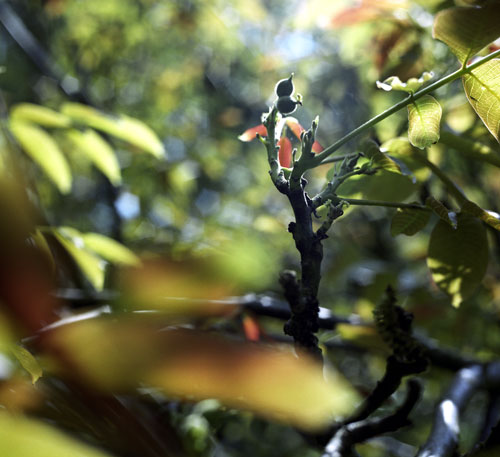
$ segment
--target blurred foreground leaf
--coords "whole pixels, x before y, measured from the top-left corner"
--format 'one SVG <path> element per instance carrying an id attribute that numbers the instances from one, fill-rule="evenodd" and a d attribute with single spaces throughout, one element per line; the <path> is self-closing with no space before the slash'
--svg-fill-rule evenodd
<path id="1" fill-rule="evenodd" d="M 71 129 L 67 133 L 68 138 L 75 144 L 79 151 L 87 157 L 110 181 L 115 186 L 121 184 L 121 173 L 119 164 L 114 152 L 110 146 L 99 134 L 89 128 L 83 132 L 75 129 Z"/>
<path id="2" fill-rule="evenodd" d="M 33 385 L 43 374 L 42 369 L 38 362 L 35 358 L 28 350 L 21 346 L 14 344 L 11 347 L 12 352 L 21 365 L 31 376 Z"/>
<path id="3" fill-rule="evenodd" d="M 84 243 L 80 236 L 68 236 L 69 228 L 53 229 L 54 235 L 58 241 L 73 259 L 85 276 L 96 290 L 102 290 L 104 285 L 105 263 L 103 260 L 84 249 Z"/>
<path id="4" fill-rule="evenodd" d="M 464 213 L 459 213 L 457 217 L 457 228 L 453 229 L 450 225 L 443 220 L 439 220 L 431 234 L 427 262 L 436 285 L 444 292 L 450 296 L 453 306 L 458 307 L 462 301 L 470 296 L 480 283 L 486 271 L 488 260 L 488 247 L 485 228 L 479 220 Z"/>
<path id="5" fill-rule="evenodd" d="M 58 352 L 63 351 L 63 360 L 71 359 L 69 374 L 84 378 L 99 388 L 117 391 L 126 391 L 145 383 L 159 388 L 169 395 L 191 400 L 216 398 L 228 406 L 252 411 L 275 420 L 283 421 L 305 429 L 318 429 L 330 423 L 336 416 L 351 412 L 358 398 L 353 388 L 335 372 L 329 370 L 324 377 L 322 367 L 316 362 L 305 356 L 296 357 L 289 348 L 262 346 L 252 343 L 246 343 L 191 330 L 158 329 L 160 324 L 148 324 L 137 319 L 112 319 L 103 318 L 60 327 L 53 330 L 48 336 L 50 345 Z"/>
<path id="6" fill-rule="evenodd" d="M 83 240 L 86 248 L 94 252 L 104 259 L 112 263 L 133 266 L 137 266 L 141 264 L 140 260 L 129 248 L 109 237 L 96 233 L 89 232 L 89 233 L 80 234 Z"/>
<path id="7" fill-rule="evenodd" d="M 53 427 L 39 421 L 33 420 L 19 416 L 12 416 L 6 413 L 0 413 L 0 455 L 8 457 L 109 457 L 109 455 L 91 447 L 81 443 L 67 436 Z"/>
<path id="8" fill-rule="evenodd" d="M 140 148 L 158 158 L 164 157 L 165 153 L 164 147 L 158 137 L 149 127 L 139 120 L 124 115 L 116 116 L 108 115 L 93 108 L 88 106 L 76 103 L 65 103 L 61 109 L 62 113 L 76 121 L 106 133 L 112 135 Z"/>
<path id="9" fill-rule="evenodd" d="M 26 103 L 22 103 L 14 106 L 11 110 L 10 115 L 12 119 L 22 121 L 34 123 L 44 127 L 53 128 L 63 128 L 71 126 L 71 119 L 63 114 L 60 113 L 49 108 L 34 104 Z"/>
<path id="10" fill-rule="evenodd" d="M 10 129 L 17 140 L 28 155 L 38 164 L 53 183 L 57 186 L 61 193 L 65 194 L 69 193 L 71 189 L 72 177 L 68 163 L 61 151 L 50 135 L 36 125 L 23 121 L 12 119 L 10 122 Z"/>

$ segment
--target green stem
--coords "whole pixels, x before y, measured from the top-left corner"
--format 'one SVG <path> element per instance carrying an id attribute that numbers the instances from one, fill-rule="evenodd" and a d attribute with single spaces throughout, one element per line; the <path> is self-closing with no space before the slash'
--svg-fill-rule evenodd
<path id="1" fill-rule="evenodd" d="M 371 200 L 359 199 L 355 199 L 338 196 L 337 199 L 348 203 L 352 205 L 373 206 L 396 208 L 415 209 L 425 211 L 430 211 L 430 208 L 416 203 L 408 203 L 392 202 Z"/>
<path id="2" fill-rule="evenodd" d="M 353 153 L 351 154 L 344 155 L 333 157 L 331 157 L 322 161 L 320 165 L 322 165 L 332 163 L 340 162 L 346 159 L 352 158 L 358 155 L 357 153 Z"/>
<path id="3" fill-rule="evenodd" d="M 468 200 L 464 193 L 439 167 L 430 161 L 422 154 L 418 154 L 417 159 L 423 164 L 427 167 L 443 182 L 450 193 L 456 200 L 460 206 Z"/>
<path id="4" fill-rule="evenodd" d="M 406 106 L 410 103 L 451 82 L 457 79 L 493 58 L 500 56 L 500 50 L 497 50 L 474 63 L 464 67 L 448 75 L 419 91 L 413 94 L 408 95 L 407 97 L 381 113 L 366 122 L 335 142 L 326 148 L 320 153 L 315 156 L 315 161 L 318 166 L 328 157 L 335 152 L 342 146 L 349 141 L 360 134 L 369 129 L 378 123 Z"/>

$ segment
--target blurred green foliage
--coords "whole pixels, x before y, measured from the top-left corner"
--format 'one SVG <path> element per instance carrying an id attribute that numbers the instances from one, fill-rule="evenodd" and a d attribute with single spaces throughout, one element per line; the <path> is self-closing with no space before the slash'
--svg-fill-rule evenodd
<path id="1" fill-rule="evenodd" d="M 119 115 L 138 119 L 153 130 L 166 150 L 165 156 L 144 153 L 141 146 L 126 138 L 87 121 L 83 124 L 111 135 L 103 140 L 113 148 L 121 172 L 87 158 L 56 125 L 45 126 L 68 160 L 73 183 L 56 171 L 59 189 L 17 145 L 6 129 L 8 113 L 18 103 L 33 103 L 64 114 L 64 104 L 83 101 L 65 94 L 51 75 L 38 68 L 2 26 L 0 49 L 0 107 L 3 129 L 0 146 L 0 168 L 13 166 L 27 192 L 29 204 L 2 204 L 2 217 L 35 206 L 33 227 L 15 219 L 15 228 L 56 227 L 47 238 L 58 266 L 55 278 L 58 288 L 118 289 L 120 268 L 95 247 L 111 242 L 96 233 L 118 239 L 133 252 L 117 250 L 115 255 L 134 264 L 138 255 L 145 263 L 166 261 L 179 282 L 164 280 L 162 293 L 212 298 L 253 292 L 280 295 L 278 275 L 283 268 L 299 269 L 299 259 L 287 228 L 292 216 L 287 200 L 271 186 L 264 149 L 258 141 L 241 143 L 237 135 L 258 124 L 272 102 L 275 82 L 294 72 L 295 89 L 303 95 L 305 105 L 295 114 L 304 128 L 320 115 L 319 142 L 326 146 L 402 97 L 396 93 L 379 91 L 374 83 L 396 75 L 403 81 L 431 70 L 439 77 L 458 67 L 455 56 L 443 43 L 431 39 L 432 15 L 454 2 L 437 0 L 363 2 L 315 0 L 19 0 L 8 2 L 63 76 L 61 83 L 116 120 Z M 431 223 L 413 237 L 390 235 L 394 209 L 349 207 L 335 224 L 326 243 L 320 304 L 346 315 L 354 313 L 370 321 L 372 308 L 380 300 L 388 283 L 394 284 L 406 309 L 412 311 L 420 331 L 460 351 L 487 360 L 500 351 L 499 323 L 500 301 L 498 251 L 500 244 L 498 233 L 490 230 L 491 262 L 481 286 L 457 310 L 449 306 L 449 301 L 430 280 L 425 262 L 429 237 L 438 217 L 432 213 Z M 208 402 L 194 404 L 166 400 L 156 392 L 144 392 L 144 430 L 132 420 L 124 423 L 139 430 L 121 444 L 113 425 L 95 418 L 104 410 L 117 411 L 129 400 L 125 395 L 115 403 L 108 398 L 96 415 L 84 402 L 72 403 L 66 387 L 57 379 L 41 380 L 42 387 L 30 389 L 30 376 L 11 355 L 0 355 L 0 404 L 7 409 L 32 411 L 98 447 L 125 457 L 144 450 L 144 455 L 315 456 L 320 452 L 294 429 Z M 427 156 L 450 175 L 480 207 L 500 212 L 500 169 L 471 158 L 450 143 L 430 146 Z M 405 176 L 386 171 L 347 182 L 342 188 L 342 195 L 385 200 L 423 200 L 430 194 L 451 206 L 449 193 L 418 164 Z M 364 393 L 383 374 L 385 351 L 370 330 L 342 334 L 343 340 L 376 349 L 375 357 L 345 349 L 328 349 L 327 359 Z M 457 81 L 435 92 L 443 108 L 442 129 L 478 142 L 498 156 L 498 145 L 472 110 Z M 448 375 L 433 369 L 412 430 L 398 432 L 401 441 L 418 447 L 425 438 L 433 403 Z M 400 112 L 377 125 L 372 135 L 397 157 L 396 138 L 407 131 L 406 113 Z M 0 340 L 2 353 L 19 338 L 29 336 L 27 329 L 11 323 L 10 314 L 0 313 Z M 307 176 L 312 189 L 320 190 L 332 165 L 324 165 Z M 212 327 L 240 335 L 244 332 L 232 318 L 218 318 Z M 165 431 L 172 434 L 173 449 L 156 449 L 151 442 Z M 275 322 L 261 321 L 263 334 L 271 337 L 282 329 Z M 363 446 L 363 455 L 374 457 L 388 454 L 371 444 Z M 20 392 L 18 403 L 6 394 L 11 387 Z M 357 150 L 356 140 L 341 149 L 346 154 Z M 38 393 L 53 400 L 55 408 L 38 400 Z M 324 333 L 325 346 L 341 337 Z M 72 446 L 57 435 L 53 445 Z M 38 248 L 47 241 L 31 236 Z M 34 425 L 22 422 L 19 434 Z M 81 455 L 99 455 L 83 449 Z M 136 448 L 126 448 L 135 438 Z"/>

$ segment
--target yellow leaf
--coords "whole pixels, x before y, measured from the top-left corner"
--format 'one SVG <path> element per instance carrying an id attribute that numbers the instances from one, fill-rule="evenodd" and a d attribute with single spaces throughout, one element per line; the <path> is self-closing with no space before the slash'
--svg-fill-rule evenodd
<path id="1" fill-rule="evenodd" d="M 26 349 L 24 347 L 13 344 L 11 347 L 11 350 L 23 368 L 31 375 L 33 385 L 43 374 L 42 369 L 38 362 L 32 354 Z"/>
<path id="2" fill-rule="evenodd" d="M 38 105 L 27 103 L 16 104 L 11 110 L 10 113 L 11 118 L 19 121 L 30 122 L 37 124 L 44 127 L 55 128 L 63 128 L 71 126 L 71 119 L 63 114 L 60 113 L 49 108 Z"/>
<path id="3" fill-rule="evenodd" d="M 133 389 L 143 383 L 161 388 L 168 395 L 193 400 L 216 398 L 228 406 L 249 410 L 269 418 L 286 422 L 305 429 L 314 430 L 328 425 L 336 416 L 351 413 L 358 398 L 353 388 L 337 373 L 331 370 L 324 375 L 321 364 L 305 356 L 297 357 L 290 348 L 265 346 L 228 339 L 192 330 L 168 329 L 158 330 L 164 323 L 145 322 L 146 315 L 142 315 L 142 319 L 96 319 L 57 328 L 48 336 L 57 349 L 64 351 L 64 358 L 70 357 L 72 369 L 77 369 L 79 374 L 100 388 L 121 391 Z"/>
<path id="4" fill-rule="evenodd" d="M 119 163 L 113 150 L 110 146 L 101 136 L 89 128 L 83 132 L 75 129 L 71 129 L 67 133 L 68 138 L 75 144 L 79 151 L 83 154 L 109 179 L 112 184 L 116 186 L 121 183 L 121 173 Z"/>
<path id="5" fill-rule="evenodd" d="M 5 413 L 0 413 L 0 455 L 7 457 L 104 457 L 110 457 L 109 454 L 99 451 L 76 440 L 71 438 L 55 428 L 43 422 L 19 416 L 15 416 Z"/>
<path id="6" fill-rule="evenodd" d="M 157 136 L 147 125 L 136 119 L 124 115 L 116 116 L 108 115 L 91 107 L 76 103 L 65 103 L 61 109 L 62 113 L 75 120 L 81 123 L 119 138 L 142 149 L 158 158 L 164 157 L 165 153 L 163 145 Z"/>
<path id="7" fill-rule="evenodd" d="M 23 121 L 11 119 L 10 124 L 10 129 L 13 134 L 24 150 L 43 170 L 45 173 L 64 195 L 71 191 L 72 176 L 68 163 L 65 158 L 60 149 L 50 135 L 36 125 Z"/>

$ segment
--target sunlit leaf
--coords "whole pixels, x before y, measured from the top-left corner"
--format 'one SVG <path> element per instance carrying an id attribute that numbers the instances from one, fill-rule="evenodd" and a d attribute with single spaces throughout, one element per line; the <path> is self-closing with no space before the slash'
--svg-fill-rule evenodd
<path id="1" fill-rule="evenodd" d="M 292 158 L 292 145 L 290 140 L 286 137 L 282 137 L 278 142 L 279 150 L 278 154 L 280 165 L 283 167 L 289 168 L 291 166 Z"/>
<path id="2" fill-rule="evenodd" d="M 377 87 L 386 91 L 396 90 L 397 91 L 402 91 L 410 93 L 417 91 L 422 85 L 433 77 L 433 72 L 425 72 L 418 78 L 410 78 L 405 84 L 396 76 L 392 76 L 388 78 L 382 82 L 378 81 L 376 83 Z"/>
<path id="3" fill-rule="evenodd" d="M 50 135 L 36 125 L 21 121 L 12 119 L 10 122 L 10 129 L 17 140 L 25 151 L 43 170 L 50 179 L 58 188 L 61 193 L 66 194 L 71 191 L 72 177 L 71 172 L 67 161 L 60 149 Z"/>
<path id="4" fill-rule="evenodd" d="M 64 357 L 70 357 L 72 370 L 77 370 L 78 375 L 101 388 L 117 391 L 128 391 L 140 385 L 147 384 L 160 388 L 168 395 L 193 400 L 216 398 L 228 406 L 250 410 L 267 417 L 287 422 L 305 429 L 317 429 L 330 423 L 334 416 L 352 411 L 357 395 L 350 386 L 335 372 L 328 370 L 324 377 L 321 365 L 304 355 L 298 357 L 289 349 L 240 342 L 193 330 L 167 329 L 158 331 L 162 323 L 153 325 L 145 323 L 143 314 L 142 321 L 127 319 L 97 319 L 59 327 L 46 336 L 58 351 L 63 351 Z"/>
<path id="5" fill-rule="evenodd" d="M 38 105 L 27 103 L 16 104 L 12 109 L 10 113 L 11 119 L 34 123 L 44 127 L 55 128 L 63 128 L 71 126 L 71 119 L 63 114 L 60 113 L 49 108 Z"/>
<path id="6" fill-rule="evenodd" d="M 84 131 L 80 131 L 75 129 L 72 129 L 67 132 L 67 137 L 75 144 L 79 151 L 87 157 L 115 186 L 121 184 L 121 173 L 119 163 L 113 150 L 107 142 L 98 134 L 94 131 L 90 129 Z"/>
<path id="7" fill-rule="evenodd" d="M 124 115 L 116 116 L 108 115 L 91 107 L 76 103 L 66 103 L 61 107 L 61 112 L 76 121 L 119 138 L 153 155 L 158 158 L 164 157 L 165 153 L 164 147 L 157 136 L 147 125 L 136 119 Z"/>
<path id="8" fill-rule="evenodd" d="M 96 290 L 102 290 L 104 284 L 105 268 L 105 262 L 101 259 L 88 251 L 84 247 L 84 242 L 81 236 L 73 236 L 72 232 L 67 228 L 53 229 L 54 235 L 58 241 L 67 251 L 85 276 Z"/>
<path id="9" fill-rule="evenodd" d="M 14 416 L 4 412 L 0 414 L 0 455 L 7 457 L 47 457 L 110 457 L 109 454 L 99 451 L 93 447 L 88 446 L 64 434 L 55 428 L 44 422 L 26 418 L 18 415 Z"/>
<path id="10" fill-rule="evenodd" d="M 457 226 L 457 216 L 455 212 L 451 211 L 439 201 L 430 195 L 426 200 L 425 204 L 438 216 L 454 230 Z"/>
<path id="11" fill-rule="evenodd" d="M 456 307 L 473 293 L 480 283 L 486 271 L 488 260 L 488 247 L 485 228 L 479 220 L 463 212 L 457 215 L 457 228 L 453 229 L 450 225 L 440 219 L 431 234 L 427 262 L 434 281 L 441 290 L 450 296 L 452 305 Z"/>
<path id="12" fill-rule="evenodd" d="M 399 234 L 403 234 L 411 236 L 422 230 L 427 224 L 430 218 L 430 212 L 416 209 L 404 208 L 398 208 L 391 222 L 391 235 L 395 236 Z"/>
<path id="13" fill-rule="evenodd" d="M 83 239 L 85 247 L 106 260 L 113 263 L 135 266 L 140 265 L 140 260 L 132 251 L 122 244 L 106 236 L 96 233 L 86 233 L 81 235 L 82 240 Z"/>
<path id="14" fill-rule="evenodd" d="M 472 215 L 479 218 L 481 220 L 495 229 L 500 231 L 500 217 L 498 214 L 489 212 L 483 209 L 476 204 L 470 201 L 466 201 L 462 206 L 461 211 Z"/>
<path id="15" fill-rule="evenodd" d="M 452 8 L 442 11 L 436 15 L 433 28 L 433 37 L 442 41 L 448 45 L 461 63 L 465 63 L 487 45 L 498 38 L 500 35 L 500 8 L 496 5 L 492 4 L 481 8 L 471 7 L 466 7 Z"/>
<path id="16" fill-rule="evenodd" d="M 374 141 L 368 141 L 362 146 L 363 154 L 364 156 L 371 160 L 373 167 L 386 170 L 392 172 L 402 174 L 400 166 L 385 153 L 379 147 Z"/>
<path id="17" fill-rule="evenodd" d="M 449 132 L 443 131 L 441 134 L 440 142 L 462 153 L 467 157 L 476 160 L 482 161 L 500 167 L 500 154 L 496 151 L 486 144 L 461 136 L 455 135 Z"/>
<path id="18" fill-rule="evenodd" d="M 255 139 L 257 135 L 258 134 L 262 136 L 267 136 L 267 131 L 266 127 L 262 124 L 259 125 L 248 129 L 239 136 L 238 137 L 239 140 L 245 142 L 251 141 Z"/>
<path id="19" fill-rule="evenodd" d="M 33 385 L 43 374 L 42 368 L 36 359 L 28 350 L 21 346 L 14 344 L 11 347 L 11 351 L 24 369 L 30 374 Z"/>
<path id="20" fill-rule="evenodd" d="M 466 74 L 462 77 L 465 92 L 470 103 L 492 135 L 499 141 L 500 129 L 500 59 L 493 59 L 483 64 L 470 72 Z M 499 12 L 500 14 L 500 8 L 497 7 Z"/>
<path id="21" fill-rule="evenodd" d="M 440 123 L 442 112 L 441 104 L 431 96 L 427 95 L 416 100 L 412 103 L 408 105 L 408 112 L 409 124 L 408 133 L 411 144 L 416 147 L 423 149 L 437 142 L 440 136 Z"/>

